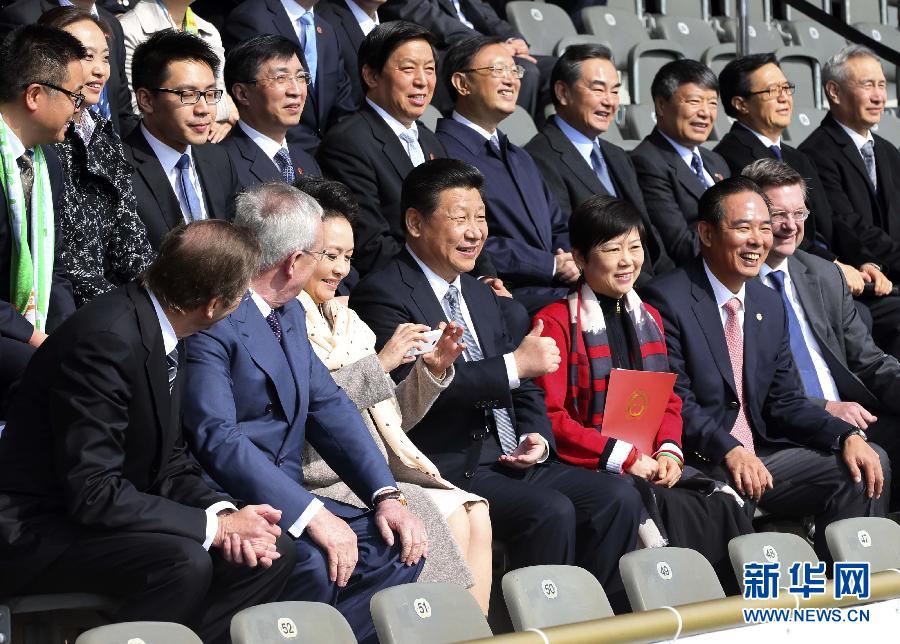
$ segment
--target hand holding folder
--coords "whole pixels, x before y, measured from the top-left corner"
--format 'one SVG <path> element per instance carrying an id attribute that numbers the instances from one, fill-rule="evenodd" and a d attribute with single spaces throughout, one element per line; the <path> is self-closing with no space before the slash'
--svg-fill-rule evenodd
<path id="1" fill-rule="evenodd" d="M 655 440 L 671 395 L 676 378 L 675 373 L 613 369 L 610 374 L 601 432 L 604 435 L 629 442 L 641 452 L 649 456 L 653 454 Z"/>

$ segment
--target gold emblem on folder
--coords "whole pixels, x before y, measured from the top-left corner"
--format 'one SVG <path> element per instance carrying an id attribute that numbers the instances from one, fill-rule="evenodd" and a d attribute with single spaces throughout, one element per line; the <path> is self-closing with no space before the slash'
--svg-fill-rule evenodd
<path id="1" fill-rule="evenodd" d="M 627 405 L 626 412 L 630 418 L 639 418 L 644 414 L 648 405 L 648 395 L 642 390 L 638 389 L 633 391 L 629 398 L 628 407 Z"/>

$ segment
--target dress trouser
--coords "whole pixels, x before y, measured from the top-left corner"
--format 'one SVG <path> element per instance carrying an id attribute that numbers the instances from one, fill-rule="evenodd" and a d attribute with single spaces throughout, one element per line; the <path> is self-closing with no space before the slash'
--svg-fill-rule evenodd
<path id="1" fill-rule="evenodd" d="M 4 419 L 7 406 L 11 401 L 8 397 L 12 387 L 22 375 L 36 349 L 26 343 L 10 338 L 0 338 L 0 420 Z"/>

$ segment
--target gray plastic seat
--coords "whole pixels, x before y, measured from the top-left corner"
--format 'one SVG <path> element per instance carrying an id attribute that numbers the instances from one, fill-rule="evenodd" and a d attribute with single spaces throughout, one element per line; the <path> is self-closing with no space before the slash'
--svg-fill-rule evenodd
<path id="1" fill-rule="evenodd" d="M 98 627 L 84 632 L 75 640 L 75 644 L 135 644 L 139 642 L 143 644 L 202 644 L 201 640 L 195 633 L 185 626 L 179 624 L 163 622 L 125 622 Z"/>
<path id="2" fill-rule="evenodd" d="M 797 20 L 786 23 L 786 28 L 791 35 L 793 44 L 797 46 L 801 46 L 815 53 L 816 57 L 822 65 L 838 51 L 845 46 L 846 41 L 843 37 L 820 24 L 809 20 Z"/>
<path id="3" fill-rule="evenodd" d="M 673 606 L 724 598 L 725 594 L 712 566 L 704 556 L 690 548 L 664 547 L 633 551 L 622 556 L 619 561 L 619 568 L 629 601 L 634 611 L 645 611 L 667 606 Z"/>
<path id="4" fill-rule="evenodd" d="M 562 38 L 557 44 L 554 51 L 554 55 L 558 57 L 562 55 L 568 47 L 581 44 L 600 45 L 608 47 L 608 43 L 601 38 L 597 36 L 589 34 L 577 34 L 575 35 Z"/>
<path id="5" fill-rule="evenodd" d="M 870 562 L 872 573 L 900 567 L 900 525 L 886 518 L 872 517 L 861 517 L 836 521 L 827 526 L 825 536 L 829 551 L 835 561 Z"/>
<path id="6" fill-rule="evenodd" d="M 531 116 L 525 109 L 517 105 L 515 111 L 504 119 L 498 128 L 508 137 L 509 141 L 520 147 L 528 143 L 537 133 L 537 129 Z"/>
<path id="7" fill-rule="evenodd" d="M 857 29 L 877 41 L 896 51 L 900 51 L 900 31 L 897 27 L 885 25 L 877 23 L 860 22 L 852 25 Z M 882 65 L 887 82 L 887 95 L 889 101 L 896 101 L 898 97 L 897 80 L 898 69 L 897 66 L 885 60 L 881 60 Z"/>
<path id="8" fill-rule="evenodd" d="M 886 16 L 881 13 L 881 0 L 836 0 L 834 4 L 836 8 L 840 5 L 840 14 L 846 23 L 856 22 L 879 23 L 885 23 Z"/>
<path id="9" fill-rule="evenodd" d="M 434 132 L 438 119 L 442 118 L 440 111 L 432 105 L 428 104 L 422 116 L 418 120 L 422 122 L 428 129 Z"/>
<path id="10" fill-rule="evenodd" d="M 638 16 L 642 16 L 645 0 L 607 0 L 606 4 L 609 8 L 628 12 L 632 12 Z"/>
<path id="11" fill-rule="evenodd" d="M 624 135 L 626 139 L 641 140 L 650 134 L 656 125 L 656 117 L 654 105 L 650 103 L 638 105 L 630 105 L 625 108 L 624 119 Z"/>
<path id="12" fill-rule="evenodd" d="M 796 147 L 800 145 L 820 124 L 825 114 L 825 112 L 814 106 L 807 106 L 797 105 L 795 101 L 791 123 L 783 132 L 783 136 L 786 141 L 790 142 L 791 146 Z"/>
<path id="13" fill-rule="evenodd" d="M 529 49 L 532 54 L 543 55 L 552 55 L 557 44 L 563 37 L 576 35 L 577 32 L 567 12 L 556 5 L 516 0 L 506 4 L 507 19 L 524 37 L 529 44 Z"/>
<path id="14" fill-rule="evenodd" d="M 380 591 L 371 598 L 370 609 L 380 644 L 442 644 L 489 637 L 493 634 L 476 601 L 468 591 L 459 586 L 446 583 L 416 583 L 400 585 Z"/>
<path id="15" fill-rule="evenodd" d="M 518 632 L 532 628 L 546 628 L 554 626 L 610 617 L 614 614 L 602 586 L 592 574 L 580 567 L 561 565 L 540 565 L 522 568 L 508 572 L 502 579 L 503 596 L 514 628 Z"/>
<path id="16" fill-rule="evenodd" d="M 779 66 L 787 79 L 795 85 L 794 104 L 822 106 L 821 90 L 821 66 L 814 52 L 806 48 L 800 47 L 783 47 L 774 51 Z"/>
<path id="17" fill-rule="evenodd" d="M 790 567 L 795 562 L 819 563 L 819 560 L 811 546 L 797 534 L 777 532 L 761 532 L 734 537 L 728 544 L 729 557 L 736 577 L 743 589 L 744 563 L 778 563 L 779 579 L 778 588 L 790 586 Z"/>
<path id="18" fill-rule="evenodd" d="M 356 639 L 351 628 L 345 619 L 337 609 L 326 603 L 294 601 L 263 604 L 246 609 L 235 614 L 231 621 L 230 632 L 233 644 L 280 644 L 294 638 L 301 642 L 321 641 L 331 644 L 356 644 Z"/>
<path id="19" fill-rule="evenodd" d="M 73 613 L 79 612 L 89 615 L 97 611 L 113 611 L 120 605 L 120 600 L 109 596 L 87 593 L 60 593 L 56 594 L 39 594 L 5 597 L 0 597 L 0 633 L 4 633 L 4 628 L 10 628 L 13 617 L 34 614 L 43 614 L 38 618 L 26 618 L 22 627 L 23 638 L 26 642 L 46 640 L 51 638 L 61 641 L 63 637 L 61 628 L 62 624 L 72 625 L 74 621 L 72 617 Z M 96 625 L 95 618 L 90 617 L 80 626 Z M 0 644 L 8 644 L 9 638 L 6 643 L 0 640 Z"/>
<path id="20" fill-rule="evenodd" d="M 892 112 L 885 112 L 882 116 L 879 124 L 872 127 L 872 132 L 884 138 L 888 141 L 895 147 L 900 146 L 900 120 Z"/>
<path id="21" fill-rule="evenodd" d="M 791 7 L 785 5 L 783 8 L 783 17 L 785 21 L 791 21 L 795 18 L 799 20 L 806 18 L 806 15 L 800 12 L 795 10 Z M 811 4 L 827 13 L 832 13 L 831 8 L 831 0 L 808 0 Z"/>
<path id="22" fill-rule="evenodd" d="M 736 47 L 730 43 L 720 44 L 712 25 L 699 18 L 691 18 L 669 15 L 656 17 L 652 31 L 653 37 L 678 42 L 683 48 L 687 57 L 700 61 L 708 50 L 726 53 L 730 52 L 732 56 L 736 55 Z"/>
<path id="23" fill-rule="evenodd" d="M 709 3 L 705 0 L 662 0 L 660 6 L 660 13 L 669 16 L 677 16 L 707 20 L 709 17 Z"/>

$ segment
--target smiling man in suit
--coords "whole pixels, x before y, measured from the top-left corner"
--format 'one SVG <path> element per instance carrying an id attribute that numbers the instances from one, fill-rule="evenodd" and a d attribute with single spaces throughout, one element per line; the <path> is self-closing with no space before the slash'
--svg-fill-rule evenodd
<path id="1" fill-rule="evenodd" d="M 353 100 L 357 105 L 361 105 L 365 98 L 365 88 L 360 80 L 358 70 L 358 51 L 365 37 L 380 24 L 378 9 L 387 0 L 321 0 L 316 7 L 317 13 L 335 28 L 337 32 L 345 68 L 351 84 Z"/>
<path id="2" fill-rule="evenodd" d="M 700 146 L 711 134 L 718 110 L 718 82 L 714 73 L 702 63 L 687 58 L 664 65 L 653 79 L 651 90 L 656 116 L 656 127 L 631 154 L 651 221 L 660 234 L 668 255 L 679 266 L 687 264 L 697 255 L 699 248 L 696 228 L 699 199 L 707 188 L 730 175 L 727 163 L 717 154 Z"/>
<path id="3" fill-rule="evenodd" d="M 229 219 L 231 197 L 238 189 L 238 178 L 226 151 L 218 146 L 206 143 L 217 103 L 222 97 L 222 90 L 216 89 L 215 77 L 219 59 L 205 42 L 190 33 L 166 30 L 153 35 L 135 49 L 133 78 L 135 93 L 142 116 L 142 123 L 123 141 L 127 158 L 134 168 L 133 181 L 138 213 L 146 227 L 150 244 L 157 249 L 165 234 L 182 223 L 205 219 Z"/>
<path id="4" fill-rule="evenodd" d="M 341 119 L 355 112 L 356 108 L 352 97 L 350 81 L 344 66 L 338 37 L 334 27 L 318 15 L 314 8 L 319 0 L 246 0 L 232 11 L 227 18 L 224 36 L 226 49 L 231 49 L 241 42 L 260 34 L 275 34 L 288 38 L 298 45 L 302 53 L 301 62 L 305 70 L 311 74 L 307 102 L 300 123 L 288 131 L 288 141 L 299 143 L 309 154 L 314 154 L 326 132 Z"/>
<path id="5" fill-rule="evenodd" d="M 288 142 L 286 136 L 289 129 L 299 123 L 306 101 L 309 76 L 300 63 L 302 53 L 295 43 L 284 37 L 272 35 L 261 35 L 239 45 L 228 53 L 224 72 L 226 88 L 240 110 L 240 119 L 221 145 L 226 149 L 237 173 L 241 189 L 260 183 L 275 181 L 293 182 L 296 176 L 306 174 L 322 176 L 318 164 L 299 144 Z"/>
<path id="6" fill-rule="evenodd" d="M 768 512 L 797 518 L 816 515 L 815 546 L 820 559 L 829 560 L 824 530 L 831 521 L 857 516 L 884 515 L 888 502 L 890 465 L 882 448 L 868 444 L 860 430 L 809 400 L 797 377 L 797 364 L 792 356 L 788 317 L 781 297 L 756 279 L 773 243 L 772 223 L 766 196 L 754 182 L 742 176 L 719 182 L 702 195 L 699 205 L 698 235 L 702 256 L 674 272 L 660 277 L 643 290 L 645 298 L 657 307 L 663 317 L 671 369 L 677 374 L 676 393 L 683 399 L 684 444 L 687 461 L 715 477 L 731 482 L 739 492 Z"/>

